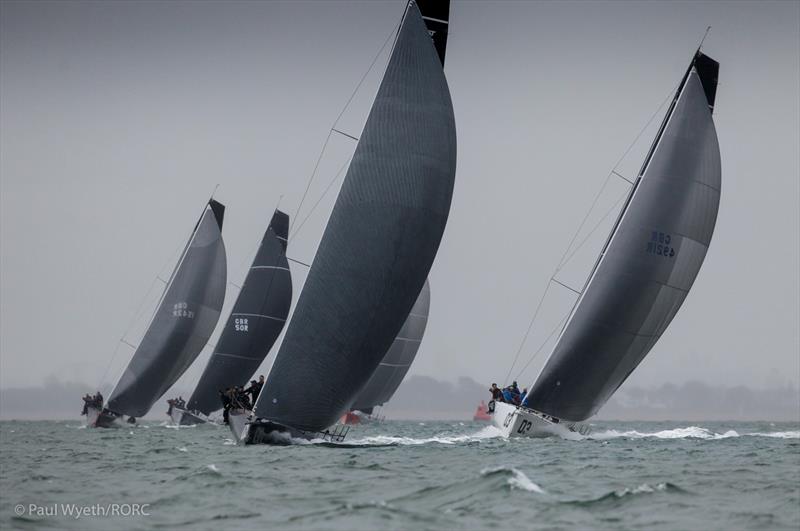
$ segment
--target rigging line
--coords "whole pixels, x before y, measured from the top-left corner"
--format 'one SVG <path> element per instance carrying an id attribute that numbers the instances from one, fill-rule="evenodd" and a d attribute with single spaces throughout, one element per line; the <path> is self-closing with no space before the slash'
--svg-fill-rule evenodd
<path id="1" fill-rule="evenodd" d="M 318 200 L 312 207 L 308 214 L 289 238 L 287 244 L 290 243 L 299 232 L 314 212 L 324 198 L 330 190 L 333 185 L 339 178 L 352 159 L 352 155 L 351 155 L 329 183 Z"/>
<path id="2" fill-rule="evenodd" d="M 538 302 L 535 312 L 524 335 L 514 359 L 505 378 L 504 383 L 507 382 L 522 351 L 536 319 L 543 304 L 543 302 L 552 284 L 552 278 L 548 282 L 547 286 Z"/>
<path id="3" fill-rule="evenodd" d="M 572 253 L 563 261 L 561 268 L 557 269 L 556 274 L 568 263 L 569 263 L 591 237 L 598 229 L 608 217 L 612 213 L 615 211 L 620 204 L 627 196 L 629 192 L 627 191 L 620 196 L 617 200 L 607 211 L 600 220 L 596 223 L 594 227 L 574 249 Z"/>
<path id="4" fill-rule="evenodd" d="M 520 371 L 517 376 L 517 380 L 521 380 L 521 377 L 530 365 L 536 358 L 541 352 L 544 347 L 561 327 L 565 323 L 571 312 L 570 311 L 562 318 L 556 326 L 550 333 L 545 340 L 539 347 L 523 368 Z"/>
<path id="5" fill-rule="evenodd" d="M 290 261 L 307 267 L 309 268 L 312 267 L 308 264 L 295 259 L 291 258 L 287 256 L 286 258 Z"/>
<path id="6" fill-rule="evenodd" d="M 358 143 L 358 138 L 354 136 L 339 130 L 335 128 L 332 128 L 331 131 L 339 134 L 354 140 Z"/>
<path id="7" fill-rule="evenodd" d="M 573 292 L 581 296 L 581 292 L 569 286 L 554 278 L 551 278 L 552 281 Z"/>
<path id="8" fill-rule="evenodd" d="M 105 379 L 106 379 L 114 361 L 119 351 L 120 344 L 133 326 L 135 322 L 139 320 L 143 314 L 145 305 L 148 301 L 154 287 L 159 280 L 164 281 L 157 276 L 157 277 L 152 280 L 150 285 L 144 296 L 140 302 L 135 312 L 133 317 L 126 328 L 121 338 L 118 342 L 114 350 L 100 381 L 100 385 L 103 385 Z"/>
<path id="9" fill-rule="evenodd" d="M 603 184 L 595 196 L 588 211 L 587 212 L 563 254 L 556 269 L 556 273 L 565 265 L 564 258 L 569 254 L 572 246 L 580 233 L 603 192 L 609 183 L 611 176 L 615 173 L 617 168 L 638 142 L 641 137 L 665 105 L 671 98 L 680 83 L 672 87 L 657 109 L 650 117 L 631 143 L 612 167 Z"/>
<path id="10" fill-rule="evenodd" d="M 702 47 L 702 46 L 712 27 L 710 24 L 709 26 L 707 26 L 706 30 L 698 46 L 698 52 Z"/>
<path id="11" fill-rule="evenodd" d="M 615 170 L 612 170 L 612 174 L 615 175 L 620 178 L 632 185 L 634 184 L 634 182 L 630 180 Z"/>
<path id="12" fill-rule="evenodd" d="M 329 131 L 306 187 L 294 216 L 290 222 L 290 231 L 301 210 L 303 204 L 308 194 L 311 185 L 315 178 L 321 162 L 333 132 L 337 126 L 339 121 L 348 108 L 357 93 L 360 89 L 364 81 L 373 68 L 378 59 L 381 55 L 394 34 L 399 30 L 399 23 L 393 27 L 392 30 L 364 73 L 337 117 L 334 121 Z"/>

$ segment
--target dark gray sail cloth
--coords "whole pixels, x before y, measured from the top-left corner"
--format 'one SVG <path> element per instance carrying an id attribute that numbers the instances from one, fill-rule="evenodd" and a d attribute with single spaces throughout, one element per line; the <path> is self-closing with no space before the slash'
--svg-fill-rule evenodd
<path id="1" fill-rule="evenodd" d="M 428 318 L 430 303 L 430 293 L 429 284 L 427 280 L 425 284 L 401 329 L 377 368 L 353 404 L 352 409 L 366 412 L 389 401 L 397 390 L 408 371 L 416 356 L 424 334 Z"/>
<path id="2" fill-rule="evenodd" d="M 347 411 L 384 356 L 401 327 L 422 288 L 436 254 L 447 219 L 454 185 L 456 158 L 456 132 L 451 100 L 441 63 L 416 6 L 412 2 L 407 10 L 383 79 L 282 344 L 256 408 L 258 416 L 298 429 L 316 431 L 332 425 Z"/>
<path id="3" fill-rule="evenodd" d="M 107 403 L 106 408 L 116 413 L 136 417 L 144 416 L 156 401 L 173 385 L 197 357 L 206 344 L 218 321 L 223 303 L 226 289 L 226 254 L 221 234 L 224 206 L 211 199 L 199 221 L 173 273 L 147 331 Z"/>
<path id="4" fill-rule="evenodd" d="M 289 220 L 289 215 L 276 210 L 242 286 L 236 301 L 215 348 L 196 387 L 187 404 L 188 409 L 208 414 L 222 408 L 218 391 L 234 385 L 245 385 L 263 361 L 283 329 L 290 307 L 292 295 L 292 281 L 286 254 Z"/>
<path id="5" fill-rule="evenodd" d="M 720 198 L 721 176 L 719 147 L 712 116 L 718 64 L 698 52 L 677 95 L 621 217 L 550 357 L 531 390 L 528 401 L 530 407 L 563 419 L 579 421 L 594 415 L 641 361 L 664 332 L 685 299 L 703 263 L 715 226 Z"/>

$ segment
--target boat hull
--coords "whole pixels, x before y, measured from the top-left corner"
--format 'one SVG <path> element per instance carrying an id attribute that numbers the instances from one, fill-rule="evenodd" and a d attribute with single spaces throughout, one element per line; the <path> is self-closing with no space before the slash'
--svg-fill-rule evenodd
<path id="1" fill-rule="evenodd" d="M 326 440 L 332 442 L 342 442 L 350 428 L 346 426 L 338 426 L 334 429 L 321 432 L 309 432 L 292 428 L 272 421 L 256 417 L 252 411 L 237 409 L 229 410 L 228 424 L 237 444 L 258 444 L 287 445 L 293 443 L 293 439 L 308 440 Z"/>
<path id="2" fill-rule="evenodd" d="M 121 417 L 111 414 L 106 410 L 90 406 L 87 407 L 86 422 L 86 427 L 97 428 L 105 428 L 120 427 L 120 421 Z"/>
<path id="3" fill-rule="evenodd" d="M 506 403 L 495 402 L 491 420 L 494 426 L 501 430 L 503 436 L 507 438 L 518 437 L 541 438 L 559 436 L 565 438 L 575 437 L 574 431 L 569 427 L 555 420 L 550 420 L 540 413 L 527 408 Z"/>
<path id="4" fill-rule="evenodd" d="M 207 423 L 210 421 L 197 413 L 178 407 L 172 406 L 171 410 L 169 414 L 171 420 L 171 424 L 175 426 L 190 426 Z"/>

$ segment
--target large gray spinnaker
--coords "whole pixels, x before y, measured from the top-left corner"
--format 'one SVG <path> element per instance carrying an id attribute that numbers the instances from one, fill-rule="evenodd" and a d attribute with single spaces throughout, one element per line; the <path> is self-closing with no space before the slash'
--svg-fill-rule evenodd
<path id="1" fill-rule="evenodd" d="M 410 368 L 418 352 L 427 325 L 430 303 L 430 292 L 429 283 L 426 279 L 425 284 L 401 329 L 375 371 L 353 404 L 352 409 L 371 413 L 374 407 L 381 406 L 388 402 L 396 392 Z"/>
<path id="2" fill-rule="evenodd" d="M 698 51 L 685 75 L 618 220 L 548 360 L 528 395 L 527 404 L 534 409 L 562 419 L 579 422 L 593 416 L 644 358 L 671 322 L 689 292 L 703 262 L 715 227 L 720 197 L 721 179 L 720 152 L 712 116 L 717 83 L 718 63 Z"/>
<path id="3" fill-rule="evenodd" d="M 224 211 L 223 204 L 211 199 L 199 220 L 170 278 L 155 313 L 143 338 L 106 404 L 107 409 L 117 414 L 138 417 L 145 415 L 156 401 L 176 382 L 204 348 L 218 321 L 223 303 L 226 289 L 226 255 L 221 233 Z"/>
<path id="4" fill-rule="evenodd" d="M 200 412 L 206 415 L 223 407 L 219 397 L 219 391 L 235 385 L 245 385 L 263 361 L 282 331 L 289 312 L 292 295 L 292 280 L 286 255 L 289 221 L 289 216 L 277 209 L 266 231 L 218 342 L 194 391 L 187 404 L 187 410 Z"/>
<path id="5" fill-rule="evenodd" d="M 416 4 L 410 1 L 400 26 L 389 63 L 280 349 L 255 409 L 258 417 L 300 430 L 318 431 L 334 424 L 348 409 L 371 376 L 401 328 L 423 286 L 439 246 L 449 212 L 455 177 L 456 155 L 456 131 L 451 100 L 441 61 Z"/>

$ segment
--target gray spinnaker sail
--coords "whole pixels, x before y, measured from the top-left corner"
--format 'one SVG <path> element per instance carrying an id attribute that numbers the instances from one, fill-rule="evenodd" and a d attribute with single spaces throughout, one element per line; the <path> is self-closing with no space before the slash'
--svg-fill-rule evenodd
<path id="1" fill-rule="evenodd" d="M 211 199 L 196 226 L 166 287 L 155 313 L 143 338 L 106 404 L 107 410 L 137 418 L 145 415 L 156 401 L 176 382 L 204 348 L 219 319 L 226 289 L 226 255 L 221 233 L 224 211 L 223 204 Z"/>
<path id="2" fill-rule="evenodd" d="M 712 116 L 717 83 L 718 63 L 698 51 L 685 75 L 618 220 L 548 360 L 528 395 L 527 403 L 530 407 L 562 419 L 580 421 L 593 416 L 645 357 L 673 319 L 691 288 L 703 262 L 715 227 L 720 197 L 721 181 L 720 151 Z"/>
<path id="3" fill-rule="evenodd" d="M 219 391 L 235 385 L 245 385 L 248 379 L 258 369 L 282 331 L 289 312 L 292 295 L 292 281 L 286 253 L 289 222 L 289 216 L 283 212 L 276 210 L 264 236 L 215 348 L 194 391 L 187 404 L 187 409 L 199 411 L 206 415 L 223 407 L 219 397 Z"/>
<path id="4" fill-rule="evenodd" d="M 380 362 L 399 331 L 420 292 L 436 255 L 448 216 L 454 186 L 456 159 L 456 133 L 452 104 L 441 62 L 416 5 L 410 2 L 401 23 L 390 60 L 282 344 L 255 409 L 259 417 L 301 430 L 316 431 L 330 426 L 347 411 Z"/>
<path id="5" fill-rule="evenodd" d="M 427 325 L 430 303 L 430 292 L 429 283 L 426 279 L 425 284 L 401 329 L 373 374 L 353 404 L 352 409 L 369 412 L 376 406 L 381 406 L 388 402 L 397 390 L 408 372 L 417 354 Z"/>

